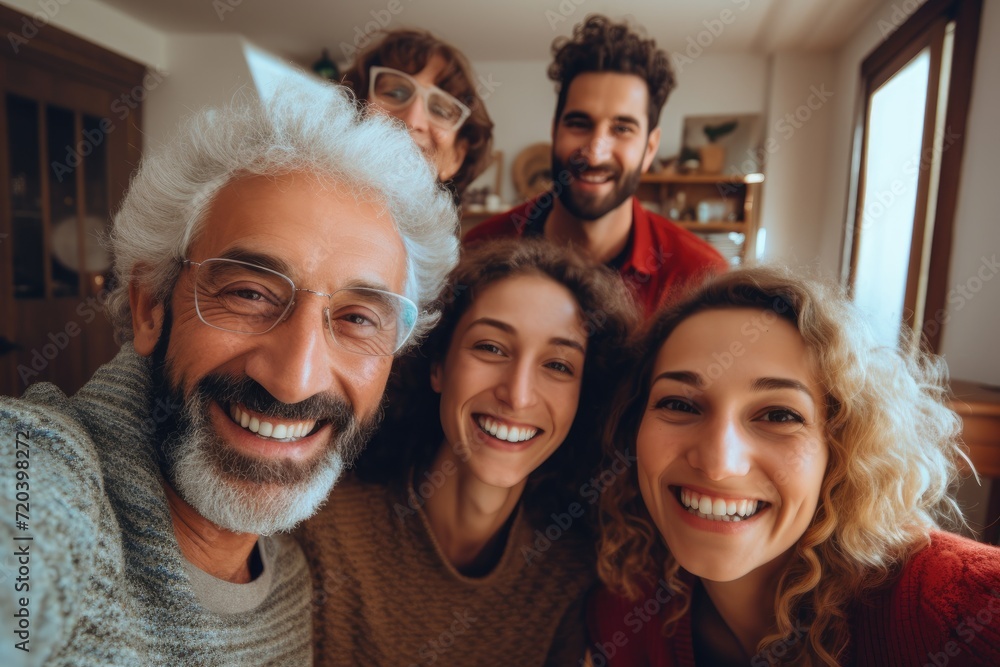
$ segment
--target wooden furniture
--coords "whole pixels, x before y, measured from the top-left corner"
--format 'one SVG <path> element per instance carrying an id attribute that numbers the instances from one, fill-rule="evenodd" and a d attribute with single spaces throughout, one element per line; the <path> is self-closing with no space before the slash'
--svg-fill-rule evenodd
<path id="1" fill-rule="evenodd" d="M 715 247 L 735 266 L 754 264 L 756 258 L 756 245 L 759 226 L 759 206 L 761 189 L 764 178 L 763 174 L 735 175 L 682 174 L 663 172 L 643 174 L 637 196 L 653 210 L 669 218 L 683 227 L 702 236 Z"/>
<path id="2" fill-rule="evenodd" d="M 17 38 L 3 39 L 0 48 L 0 394 L 20 395 L 30 382 L 51 381 L 67 392 L 74 392 L 118 350 L 109 323 L 102 310 L 110 278 L 109 258 L 100 243 L 140 156 L 142 99 L 160 79 L 145 80 L 145 67 L 49 25 L 37 26 L 30 17 L 0 5 L 0 33 Z"/>
<path id="3" fill-rule="evenodd" d="M 954 397 L 950 406 L 961 416 L 963 423 L 962 437 L 969 450 L 969 457 L 981 477 L 992 479 L 988 502 L 985 526 L 982 537 L 983 541 L 995 544 L 1000 540 L 1000 387 L 992 387 L 978 383 L 952 379 L 950 384 Z"/>

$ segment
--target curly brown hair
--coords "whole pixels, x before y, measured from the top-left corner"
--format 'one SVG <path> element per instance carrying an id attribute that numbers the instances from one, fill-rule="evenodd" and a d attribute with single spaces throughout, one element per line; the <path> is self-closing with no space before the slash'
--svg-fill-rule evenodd
<path id="1" fill-rule="evenodd" d="M 369 71 L 372 66 L 390 67 L 412 75 L 420 72 L 434 55 L 440 56 L 445 63 L 436 85 L 462 102 L 471 110 L 471 114 L 457 133 L 456 141 L 466 144 L 466 155 L 454 177 L 445 184 L 458 201 L 467 186 L 484 171 L 489 162 L 492 146 L 492 132 L 494 125 L 477 90 L 471 66 L 465 56 L 456 48 L 424 30 L 402 29 L 386 32 L 383 39 L 358 54 L 352 66 L 343 74 L 342 83 L 354 91 L 357 101 L 365 101 L 369 91 Z"/>
<path id="2" fill-rule="evenodd" d="M 798 621 L 811 627 L 796 656 L 785 656 L 797 665 L 835 665 L 849 642 L 847 608 L 870 591 L 892 583 L 909 557 L 929 542 L 929 530 L 964 525 L 961 512 L 951 493 L 958 478 L 958 462 L 967 460 L 959 442 L 960 420 L 947 404 L 947 370 L 942 360 L 915 350 L 879 345 L 862 315 L 838 287 L 792 276 L 789 271 L 760 267 L 735 271 L 714 278 L 653 318 L 640 337 L 630 369 L 618 390 L 604 435 L 606 456 L 634 448 L 648 398 L 655 359 L 667 338 L 680 323 L 696 313 L 719 308 L 750 308 L 769 310 L 793 324 L 817 361 L 818 379 L 825 392 L 827 419 L 823 429 L 830 456 L 821 487 L 819 505 L 780 580 L 775 599 L 776 632 L 760 641 L 759 652 L 789 636 Z M 688 611 L 691 590 L 645 508 L 634 465 L 628 474 L 620 476 L 601 498 L 598 572 L 604 582 L 614 592 L 635 599 L 655 580 L 664 576 L 677 595 L 665 631 Z"/>
<path id="3" fill-rule="evenodd" d="M 601 457 L 599 432 L 611 382 L 622 361 L 626 342 L 639 321 L 638 310 L 622 280 L 610 269 L 590 262 L 577 252 L 541 239 L 502 239 L 481 243 L 468 250 L 452 273 L 440 301 L 441 320 L 419 349 L 400 360 L 387 388 L 385 422 L 356 464 L 357 473 L 363 480 L 384 483 L 405 483 L 409 471 L 430 464 L 445 438 L 440 422 L 440 396 L 431 389 L 429 381 L 432 364 L 445 358 L 458 322 L 484 288 L 506 278 L 534 274 L 548 277 L 569 290 L 577 302 L 588 340 L 580 398 L 574 422 L 565 442 L 571 446 L 561 446 L 529 477 L 524 502 L 542 515 L 579 500 L 580 488 L 596 471 Z"/>
<path id="4" fill-rule="evenodd" d="M 648 90 L 648 132 L 657 126 L 662 108 L 676 83 L 666 51 L 656 48 L 655 39 L 646 39 L 626 23 L 615 23 L 605 16 L 593 14 L 574 27 L 572 38 L 562 37 L 555 40 L 551 46 L 554 60 L 548 69 L 548 77 L 557 84 L 558 97 L 555 118 L 559 119 L 565 106 L 569 88 L 574 78 L 580 74 L 591 72 L 606 72 L 636 75 L 646 82 Z"/>

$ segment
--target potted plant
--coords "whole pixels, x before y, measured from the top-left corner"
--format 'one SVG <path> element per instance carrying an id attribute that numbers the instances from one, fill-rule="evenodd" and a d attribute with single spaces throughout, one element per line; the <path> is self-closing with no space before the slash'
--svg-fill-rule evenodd
<path id="1" fill-rule="evenodd" d="M 737 120 L 732 120 L 720 124 L 704 126 L 703 131 L 709 142 L 699 148 L 702 172 L 716 174 L 721 172 L 725 164 L 725 147 L 717 143 L 718 139 L 734 131 L 738 124 Z"/>

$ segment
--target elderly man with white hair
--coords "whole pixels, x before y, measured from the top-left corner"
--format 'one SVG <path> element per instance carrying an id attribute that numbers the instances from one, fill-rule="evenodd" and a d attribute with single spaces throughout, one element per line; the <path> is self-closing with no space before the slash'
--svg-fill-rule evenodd
<path id="1" fill-rule="evenodd" d="M 438 316 L 431 305 L 458 256 L 454 205 L 406 133 L 381 116 L 359 117 L 348 98 L 334 87 L 281 91 L 266 106 L 251 102 L 198 114 L 176 141 L 143 161 L 114 222 L 112 235 L 117 285 L 107 307 L 123 344 L 120 353 L 71 398 L 46 383 L 30 387 L 22 399 L 0 398 L 0 449 L 8 471 L 2 485 L 4 551 L 21 549 L 29 574 L 18 587 L 17 570 L 0 587 L 0 614 L 6 621 L 1 663 L 52 665 L 306 664 L 311 661 L 310 580 L 302 551 L 285 532 L 315 512 L 375 425 L 393 357 L 428 330 Z M 14 529 L 19 499 L 31 497 L 29 530 Z"/>

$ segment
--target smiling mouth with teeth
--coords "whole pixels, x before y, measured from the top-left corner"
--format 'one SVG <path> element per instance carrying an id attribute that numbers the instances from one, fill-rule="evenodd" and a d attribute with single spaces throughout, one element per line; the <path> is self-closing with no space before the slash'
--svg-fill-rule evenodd
<path id="1" fill-rule="evenodd" d="M 234 423 L 261 437 L 289 442 L 310 434 L 315 430 L 319 422 L 312 420 L 288 423 L 280 423 L 276 421 L 266 421 L 248 412 L 244 407 L 234 403 L 229 410 L 229 414 Z"/>
<path id="2" fill-rule="evenodd" d="M 599 171 L 584 171 L 582 172 L 578 172 L 574 175 L 577 179 L 586 183 L 595 184 L 600 184 L 614 180 L 614 174 L 609 172 Z"/>
<path id="3" fill-rule="evenodd" d="M 743 498 L 744 499 L 730 499 L 702 494 L 682 487 L 672 487 L 675 495 L 681 504 L 690 513 L 707 520 L 730 522 L 739 522 L 750 518 L 770 505 L 766 501 Z"/>
<path id="4" fill-rule="evenodd" d="M 540 429 L 528 426 L 511 426 L 491 417 L 484 415 L 476 415 L 476 421 L 480 429 L 492 437 L 512 443 L 517 443 L 524 442 L 533 438 L 540 432 Z"/>

